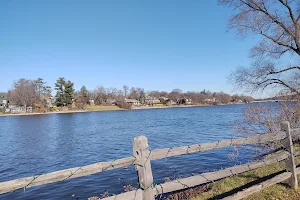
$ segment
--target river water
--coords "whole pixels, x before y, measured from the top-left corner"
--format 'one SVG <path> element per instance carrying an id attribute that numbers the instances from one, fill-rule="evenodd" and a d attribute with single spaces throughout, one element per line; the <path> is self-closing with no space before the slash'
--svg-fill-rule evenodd
<path id="1" fill-rule="evenodd" d="M 26 116 L 0 117 L 0 182 L 79 166 L 131 156 L 132 152 L 132 142 L 135 136 L 144 135 L 148 137 L 150 149 L 171 147 L 216 141 L 236 137 L 233 128 L 233 122 L 242 120 L 242 112 L 246 105 L 228 105 L 222 106 L 158 109 L 81 113 Z M 123 185 L 131 184 L 137 187 L 137 178 L 134 166 L 126 169 L 118 169 L 62 182 L 39 186 L 0 195 L 0 199 L 23 199 L 27 200 L 36 199 L 86 199 L 92 196 L 99 196 L 106 191 L 112 194 L 124 192 Z M 247 146 L 239 148 L 239 157 L 234 160 L 228 158 L 233 151 L 231 147 L 217 150 L 159 160 L 151 162 L 155 183 L 162 183 L 167 176 L 173 178 L 190 176 L 194 173 L 200 173 L 208 171 L 212 171 L 242 163 L 255 159 L 254 147 Z"/>

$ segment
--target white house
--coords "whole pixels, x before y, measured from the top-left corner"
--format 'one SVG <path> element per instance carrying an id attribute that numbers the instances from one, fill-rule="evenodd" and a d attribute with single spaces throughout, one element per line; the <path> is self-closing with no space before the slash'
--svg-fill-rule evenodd
<path id="1" fill-rule="evenodd" d="M 140 105 L 140 101 L 139 101 L 135 99 L 127 99 L 126 97 L 125 101 L 126 103 L 134 105 Z"/>
<path id="2" fill-rule="evenodd" d="M 216 98 L 214 97 L 211 99 L 205 99 L 204 101 L 208 103 L 212 103 L 216 102 Z"/>
<path id="3" fill-rule="evenodd" d="M 7 94 L 3 92 L 0 92 L 0 108 L 6 108 L 8 103 L 7 98 Z"/>
<path id="4" fill-rule="evenodd" d="M 145 99 L 145 103 L 150 105 L 160 103 L 160 100 L 155 97 L 149 96 L 148 95 Z"/>

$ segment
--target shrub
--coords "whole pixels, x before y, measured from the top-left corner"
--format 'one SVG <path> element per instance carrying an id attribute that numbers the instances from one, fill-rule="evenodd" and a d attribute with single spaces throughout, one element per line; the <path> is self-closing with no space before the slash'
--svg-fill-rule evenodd
<path id="1" fill-rule="evenodd" d="M 121 102 L 120 100 L 117 104 L 118 107 L 120 108 L 127 109 L 131 109 L 132 105 L 127 103 L 123 100 Z"/>

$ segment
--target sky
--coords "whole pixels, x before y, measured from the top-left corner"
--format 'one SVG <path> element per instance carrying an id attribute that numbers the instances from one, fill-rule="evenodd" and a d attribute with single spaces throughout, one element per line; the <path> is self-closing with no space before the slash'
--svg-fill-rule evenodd
<path id="1" fill-rule="evenodd" d="M 175 88 L 180 88 L 184 91 L 200 91 L 204 89 L 218 92 L 222 91 L 232 94 L 243 92 L 235 90 L 228 80 L 229 75 L 237 66 L 247 66 L 251 62 L 248 51 L 257 41 L 251 37 L 244 39 L 239 38 L 234 31 L 227 31 L 227 22 L 233 10 L 218 4 L 217 0 L 202 1 L 190 0 L 153 0 L 149 1 L 131 0 L 89 0 L 85 1 L 73 0 L 53 0 L 49 1 L 31 0 L 24 1 L 10 0 L 1 0 L 0 5 L 0 91 L 6 91 L 11 88 L 13 81 L 20 78 L 33 79 L 40 77 L 53 87 L 58 77 L 63 77 L 74 82 L 76 90 L 84 85 L 90 90 L 99 85 L 120 88 L 124 85 L 132 87 L 142 87 L 146 90 L 157 90 L 170 91 Z"/>

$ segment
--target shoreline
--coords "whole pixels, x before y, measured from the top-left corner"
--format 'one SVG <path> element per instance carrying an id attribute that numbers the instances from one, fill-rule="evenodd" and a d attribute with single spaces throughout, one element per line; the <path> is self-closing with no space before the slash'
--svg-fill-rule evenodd
<path id="1" fill-rule="evenodd" d="M 120 108 L 121 109 L 116 109 L 100 110 L 81 110 L 61 111 L 48 112 L 42 113 L 27 113 L 11 114 L 0 114 L 0 117 L 4 117 L 17 116 L 25 116 L 42 115 L 59 114 L 66 114 L 79 113 L 96 112 L 114 111 L 124 111 L 128 109 L 124 109 Z"/>
<path id="2" fill-rule="evenodd" d="M 116 111 L 122 111 L 139 110 L 156 109 L 160 109 L 179 108 L 186 108 L 195 107 L 199 107 L 218 106 L 216 105 L 201 104 L 197 105 L 187 105 L 163 106 L 148 106 L 138 107 L 134 107 L 131 109 L 125 109 L 121 108 L 115 109 L 116 108 L 93 110 L 77 110 L 63 111 L 59 111 L 40 113 L 28 113 L 10 114 L 0 114 L 0 117 L 20 116 L 28 116 L 41 115 L 60 114 L 67 114 L 78 113 L 97 112 Z M 222 106 L 227 105 L 237 105 L 235 104 L 217 104 Z"/>
<path id="3" fill-rule="evenodd" d="M 197 107 L 204 107 L 211 106 L 213 105 L 200 104 L 198 105 L 185 105 L 179 106 L 181 105 L 169 106 L 147 106 L 137 107 L 133 107 L 132 110 L 136 110 L 151 109 L 160 109 L 175 108 L 182 108 Z"/>
<path id="4" fill-rule="evenodd" d="M 166 106 L 146 106 L 138 107 L 134 107 L 130 110 L 135 110 L 152 109 L 159 109 L 176 108 L 181 108 L 198 107 L 203 107 L 220 106 L 236 105 L 240 105 L 245 104 L 247 103 L 232 103 L 230 104 L 218 104 L 214 105 L 206 104 L 187 105 L 182 105 Z"/>

